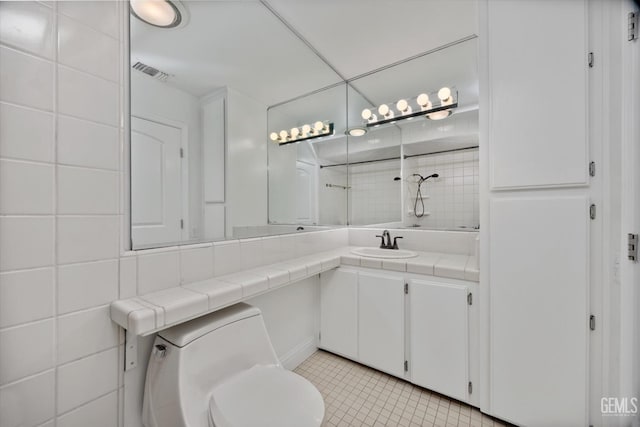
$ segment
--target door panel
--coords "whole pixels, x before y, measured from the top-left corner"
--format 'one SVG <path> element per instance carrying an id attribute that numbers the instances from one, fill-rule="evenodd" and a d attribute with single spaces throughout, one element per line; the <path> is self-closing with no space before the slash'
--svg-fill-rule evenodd
<path id="1" fill-rule="evenodd" d="M 134 247 L 149 244 L 177 242 L 181 240 L 181 189 L 181 164 L 180 151 L 182 135 L 180 129 L 153 121 L 132 117 L 131 122 L 131 199 L 132 237 Z"/>
<path id="2" fill-rule="evenodd" d="M 588 293 L 588 250 L 589 204 L 587 198 L 582 196 L 559 197 L 535 197 L 495 199 L 491 201 L 490 280 L 490 379 L 492 402 L 492 414 L 520 425 L 587 425 Z"/>
<path id="3" fill-rule="evenodd" d="M 376 273 L 368 273 L 360 272 L 358 280 L 358 339 L 360 362 L 399 377 L 404 377 L 404 281 L 402 277 L 397 277 Z"/>
<path id="4" fill-rule="evenodd" d="M 466 401 L 468 397 L 469 348 L 467 287 L 459 285 L 442 284 L 418 280 L 411 280 L 409 295 L 411 331 L 410 335 L 411 361 L 410 369 L 412 382 L 421 386 L 460 400 Z"/>
<path id="5" fill-rule="evenodd" d="M 339 268 L 321 274 L 320 294 L 321 302 L 321 323 L 320 327 L 321 333 L 320 347 L 352 359 L 357 360 L 358 352 L 358 273 L 347 269 Z"/>

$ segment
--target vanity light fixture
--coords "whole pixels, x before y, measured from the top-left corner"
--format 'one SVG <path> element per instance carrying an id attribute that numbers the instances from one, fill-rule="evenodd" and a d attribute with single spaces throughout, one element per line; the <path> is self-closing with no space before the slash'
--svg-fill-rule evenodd
<path id="1" fill-rule="evenodd" d="M 282 145 L 304 141 L 332 135 L 334 134 L 334 124 L 331 122 L 316 121 L 312 125 L 306 124 L 302 126 L 292 128 L 288 131 L 286 130 L 282 130 L 278 132 L 271 132 L 269 135 L 269 139 L 273 142 Z"/>
<path id="2" fill-rule="evenodd" d="M 367 127 L 377 126 L 419 116 L 424 116 L 431 120 L 440 120 L 450 116 L 453 109 L 458 107 L 457 91 L 448 87 L 443 87 L 438 92 L 424 93 L 419 94 L 416 98 L 408 99 L 400 99 L 395 104 L 396 113 L 389 106 L 389 104 L 381 104 L 377 109 L 378 116 L 371 111 L 368 107 L 363 110 L 361 115 Z"/>
<path id="3" fill-rule="evenodd" d="M 131 13 L 137 18 L 150 25 L 162 28 L 173 28 L 179 26 L 183 20 L 182 14 L 174 1 L 166 0 L 130 0 Z"/>

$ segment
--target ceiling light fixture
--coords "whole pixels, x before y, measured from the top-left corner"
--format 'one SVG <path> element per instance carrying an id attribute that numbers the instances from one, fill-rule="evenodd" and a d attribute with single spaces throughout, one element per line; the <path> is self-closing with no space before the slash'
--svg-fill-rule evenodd
<path id="1" fill-rule="evenodd" d="M 448 87 L 442 87 L 439 91 L 435 92 L 419 94 L 416 98 L 408 99 L 400 99 L 395 104 L 397 114 L 389 107 L 389 104 L 381 104 L 377 109 L 380 119 L 374 114 L 370 108 L 365 108 L 362 112 L 361 116 L 365 122 L 366 127 L 378 126 L 383 124 L 394 123 L 399 120 L 409 119 L 419 116 L 424 116 L 431 120 L 440 120 L 450 116 L 454 109 L 458 107 L 458 95 L 456 90 Z M 430 101 L 435 98 L 439 101 Z"/>
<path id="2" fill-rule="evenodd" d="M 278 132 L 272 132 L 269 134 L 269 138 L 272 142 L 283 145 L 329 136 L 334 134 L 334 124 L 331 122 L 316 121 L 312 125 L 306 124 L 299 127 L 294 127 L 289 130 L 282 130 Z"/>
<path id="3" fill-rule="evenodd" d="M 367 133 L 367 129 L 362 127 L 355 127 L 350 129 L 345 133 L 350 136 L 359 137 L 364 135 Z"/>
<path id="4" fill-rule="evenodd" d="M 165 0 L 131 0 L 130 3 L 131 12 L 135 17 L 148 24 L 156 27 L 165 28 L 173 28 L 179 26 L 183 20 L 182 14 L 179 9 L 173 1 Z"/>

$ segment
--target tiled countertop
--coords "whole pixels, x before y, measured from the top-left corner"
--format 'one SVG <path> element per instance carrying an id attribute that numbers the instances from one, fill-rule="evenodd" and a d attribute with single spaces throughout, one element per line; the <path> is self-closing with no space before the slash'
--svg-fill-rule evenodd
<path id="1" fill-rule="evenodd" d="M 403 259 L 385 259 L 362 257 L 352 254 L 350 246 L 318 253 L 241 272 L 220 276 L 207 280 L 175 287 L 131 298 L 114 301 L 111 305 L 111 319 L 134 335 L 145 335 L 191 319 L 314 275 L 326 271 L 345 265 L 413 273 L 472 281 L 479 281 L 479 273 L 475 257 L 460 255 L 429 252 L 418 252 L 418 257 Z"/>

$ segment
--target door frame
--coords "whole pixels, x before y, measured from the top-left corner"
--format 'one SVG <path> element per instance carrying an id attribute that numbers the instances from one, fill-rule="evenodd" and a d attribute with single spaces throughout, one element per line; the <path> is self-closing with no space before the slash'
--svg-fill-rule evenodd
<path id="1" fill-rule="evenodd" d="M 180 147 L 182 151 L 183 155 L 180 160 L 181 170 L 181 218 L 184 222 L 184 226 L 181 231 L 181 241 L 189 240 L 190 221 L 189 212 L 189 170 L 187 161 L 189 157 L 188 140 L 189 140 L 188 125 L 183 122 L 170 119 L 157 115 L 148 113 L 143 115 L 131 115 L 131 118 L 135 118 L 152 122 L 162 125 L 179 129 L 181 136 Z M 133 213 L 128 212 L 131 219 Z M 132 205 L 130 203 L 129 211 Z M 131 229 L 131 224 L 128 225 Z"/>

